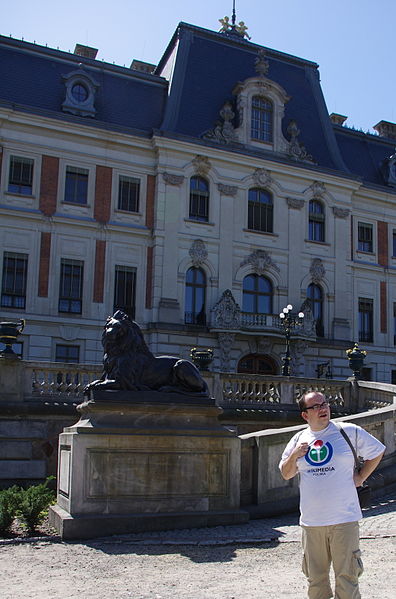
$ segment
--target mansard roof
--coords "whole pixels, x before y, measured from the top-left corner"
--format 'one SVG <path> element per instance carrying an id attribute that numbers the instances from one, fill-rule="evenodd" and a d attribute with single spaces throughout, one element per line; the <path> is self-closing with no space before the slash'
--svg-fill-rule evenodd
<path id="1" fill-rule="evenodd" d="M 17 109 L 50 117 L 81 121 L 86 125 L 97 126 L 118 130 L 135 130 L 144 134 L 150 134 L 152 129 L 160 125 L 167 94 L 167 81 L 160 77 L 105 63 L 101 61 L 0 36 L 0 103 Z M 62 104 L 65 98 L 65 88 L 64 77 L 81 68 L 91 78 L 98 84 L 95 96 L 96 118 L 74 116 L 62 111 Z"/>
<path id="2" fill-rule="evenodd" d="M 395 193 L 395 188 L 388 187 L 383 164 L 395 151 L 395 141 L 353 130 L 331 123 L 321 88 L 317 63 L 257 45 L 238 36 L 215 32 L 184 23 L 180 23 L 154 73 L 150 74 L 57 50 L 0 36 L 0 104 L 15 109 L 110 130 L 148 136 L 158 132 L 162 135 L 186 140 L 204 146 L 214 146 L 218 149 L 266 158 L 320 171 L 326 171 L 350 178 L 356 178 L 371 186 L 378 186 Z M 214 128 L 219 119 L 219 113 L 226 102 L 231 102 L 238 123 L 238 108 L 234 92 L 238 84 L 259 77 L 254 67 L 259 52 L 264 50 L 269 67 L 266 76 L 288 95 L 282 122 L 282 134 L 285 140 L 290 140 L 288 128 L 290 122 L 295 121 L 299 130 L 298 140 L 313 158 L 313 162 L 295 160 L 281 153 L 244 144 L 224 145 L 205 138 L 204 134 Z M 65 78 L 80 69 L 95 83 L 94 114 L 83 116 L 61 109 L 65 99 Z"/>

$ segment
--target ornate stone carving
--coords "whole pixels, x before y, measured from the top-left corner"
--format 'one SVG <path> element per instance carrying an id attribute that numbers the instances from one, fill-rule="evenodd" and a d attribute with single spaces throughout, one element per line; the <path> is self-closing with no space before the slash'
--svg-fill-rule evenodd
<path id="1" fill-rule="evenodd" d="M 312 337 L 316 337 L 316 322 L 313 315 L 312 306 L 311 300 L 307 298 L 302 304 L 300 309 L 304 314 L 304 320 L 302 328 L 300 330 L 305 336 Z"/>
<path id="2" fill-rule="evenodd" d="M 183 183 L 184 177 L 185 176 L 173 174 L 165 172 L 162 174 L 164 182 L 166 183 L 173 186 L 179 186 Z"/>
<path id="3" fill-rule="evenodd" d="M 305 350 L 308 346 L 307 342 L 302 340 L 298 340 L 291 344 L 290 354 L 291 352 L 292 372 L 295 375 L 299 375 L 303 370 L 303 358 Z"/>
<path id="4" fill-rule="evenodd" d="M 300 131 L 295 120 L 291 120 L 287 129 L 287 133 L 289 134 L 290 138 L 289 146 L 287 152 L 289 157 L 295 160 L 298 160 L 306 162 L 313 162 L 313 158 L 307 151 L 304 145 L 298 141 L 298 137 L 300 133 Z"/>
<path id="5" fill-rule="evenodd" d="M 271 175 L 269 171 L 263 168 L 257 168 L 254 172 L 252 176 L 255 185 L 260 186 L 266 187 L 271 185 L 273 181 Z"/>
<path id="6" fill-rule="evenodd" d="M 196 174 L 202 176 L 207 176 L 211 168 L 211 164 L 209 160 L 206 156 L 198 155 L 196 155 L 196 156 L 192 161 L 193 166 Z"/>
<path id="7" fill-rule="evenodd" d="M 299 209 L 303 208 L 304 204 L 305 203 L 303 199 L 291 198 L 289 196 L 286 200 L 289 207 L 295 209 Z"/>
<path id="8" fill-rule="evenodd" d="M 238 137 L 235 131 L 234 125 L 232 124 L 235 114 L 229 101 L 226 101 L 220 112 L 221 121 L 217 121 L 214 128 L 204 133 L 203 138 L 223 144 L 234 144 L 239 142 Z"/>
<path id="9" fill-rule="evenodd" d="M 336 217 L 345 219 L 346 218 L 349 216 L 351 210 L 333 206 L 333 213 Z"/>
<path id="10" fill-rule="evenodd" d="M 192 244 L 189 251 L 190 256 L 194 267 L 198 268 L 204 263 L 207 258 L 208 254 L 204 242 L 200 239 L 196 239 Z"/>
<path id="11" fill-rule="evenodd" d="M 316 284 L 320 283 L 323 279 L 326 273 L 322 260 L 318 258 L 313 258 L 312 261 L 311 265 L 310 270 L 311 277 L 313 282 Z"/>
<path id="12" fill-rule="evenodd" d="M 307 189 L 311 190 L 311 191 L 313 198 L 322 199 L 326 192 L 326 188 L 324 184 L 324 183 L 318 181 L 314 181 L 310 187 Z"/>
<path id="13" fill-rule="evenodd" d="M 220 183 L 217 184 L 218 189 L 223 195 L 235 197 L 237 193 L 238 189 L 236 186 L 227 185 Z"/>
<path id="14" fill-rule="evenodd" d="M 235 337 L 235 333 L 223 333 L 223 332 L 218 335 L 220 350 L 220 367 L 221 371 L 226 372 L 231 370 L 231 364 L 230 355 L 232 347 L 234 343 Z"/>
<path id="15" fill-rule="evenodd" d="M 216 328 L 235 329 L 240 329 L 240 308 L 233 296 L 231 290 L 227 289 L 223 293 L 219 301 L 214 306 L 212 309 L 212 326 Z"/>
<path id="16" fill-rule="evenodd" d="M 389 157 L 384 160 L 382 166 L 382 170 L 384 178 L 387 184 L 393 187 L 396 187 L 396 152 Z"/>
<path id="17" fill-rule="evenodd" d="M 259 76 L 263 77 L 268 74 L 269 68 L 269 63 L 265 56 L 265 51 L 266 50 L 262 49 L 258 51 L 258 54 L 255 60 L 255 69 Z"/>
<path id="18" fill-rule="evenodd" d="M 246 259 L 241 262 L 241 266 L 248 264 L 252 266 L 256 274 L 262 275 L 270 268 L 272 268 L 279 272 L 279 268 L 273 261 L 269 253 L 265 250 L 258 249 L 251 253 Z"/>

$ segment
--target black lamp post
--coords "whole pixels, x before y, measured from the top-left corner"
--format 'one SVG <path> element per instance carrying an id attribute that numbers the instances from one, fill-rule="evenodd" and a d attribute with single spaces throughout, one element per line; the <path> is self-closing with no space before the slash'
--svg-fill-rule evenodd
<path id="1" fill-rule="evenodd" d="M 299 312 L 298 315 L 292 314 L 293 305 L 288 304 L 282 311 L 279 315 L 280 319 L 280 324 L 283 329 L 285 335 L 286 341 L 286 351 L 284 356 L 282 359 L 283 363 L 282 370 L 282 376 L 290 376 L 291 372 L 290 365 L 291 358 L 290 353 L 290 339 L 292 331 L 303 324 L 304 314 L 303 312 Z"/>

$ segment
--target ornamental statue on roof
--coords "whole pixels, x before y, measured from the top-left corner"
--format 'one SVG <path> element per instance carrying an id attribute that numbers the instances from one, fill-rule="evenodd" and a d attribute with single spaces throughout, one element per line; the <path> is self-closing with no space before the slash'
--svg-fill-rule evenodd
<path id="1" fill-rule="evenodd" d="M 249 41 L 251 38 L 247 32 L 248 28 L 243 21 L 240 21 L 237 26 L 236 24 L 235 0 L 234 0 L 233 5 L 233 11 L 232 13 L 231 24 L 229 16 L 224 16 L 224 18 L 219 19 L 221 26 L 219 32 L 224 33 L 228 35 L 235 35 L 244 38 L 246 37 Z"/>

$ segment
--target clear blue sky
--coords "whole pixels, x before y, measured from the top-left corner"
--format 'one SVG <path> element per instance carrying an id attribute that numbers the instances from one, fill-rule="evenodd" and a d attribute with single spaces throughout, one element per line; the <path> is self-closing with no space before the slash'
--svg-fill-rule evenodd
<path id="1" fill-rule="evenodd" d="M 236 0 L 237 21 L 244 20 L 253 42 L 311 60 L 319 64 L 323 90 L 329 112 L 336 112 L 348 116 L 347 125 L 366 131 L 381 120 L 396 121 L 395 35 L 396 13 L 396 0 Z M 69 0 L 63 3 L 52 0 L 12 0 L 1 13 L 0 33 L 67 51 L 73 51 L 76 42 L 99 48 L 97 59 L 128 66 L 134 58 L 154 63 L 158 62 L 178 23 L 183 21 L 212 30 L 220 29 L 218 19 L 232 13 L 232 0 L 137 0 Z"/>

